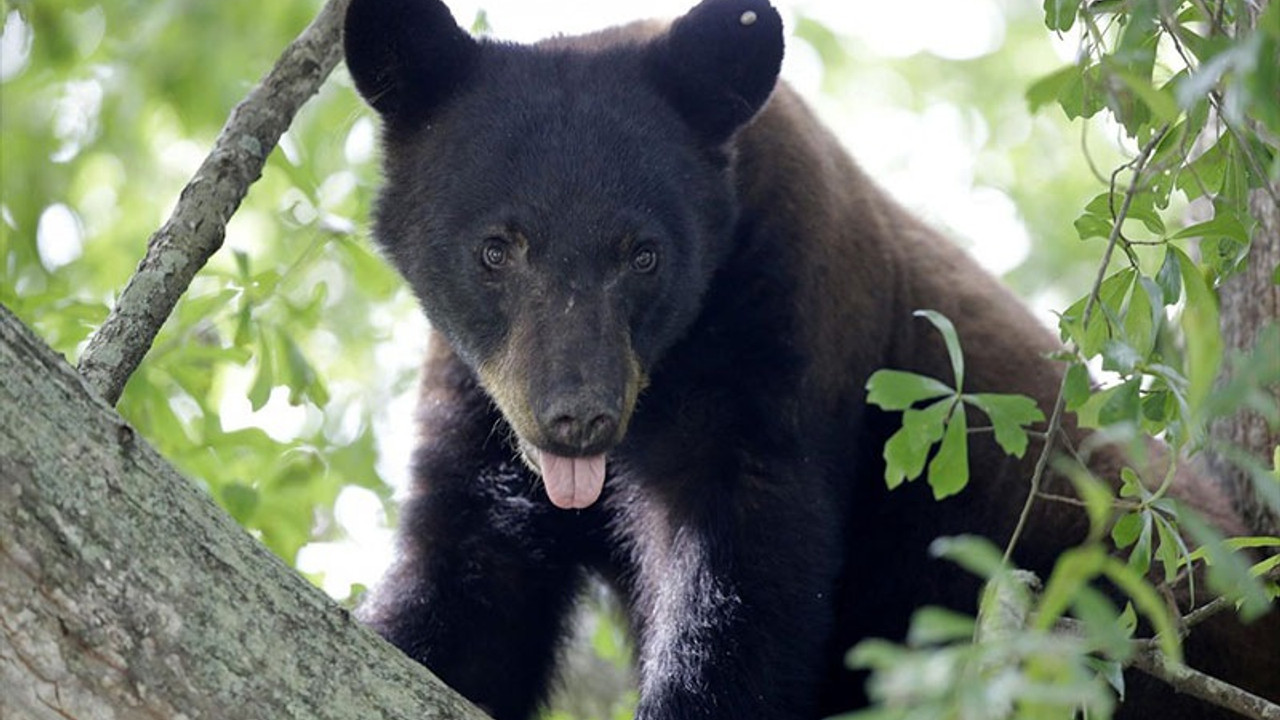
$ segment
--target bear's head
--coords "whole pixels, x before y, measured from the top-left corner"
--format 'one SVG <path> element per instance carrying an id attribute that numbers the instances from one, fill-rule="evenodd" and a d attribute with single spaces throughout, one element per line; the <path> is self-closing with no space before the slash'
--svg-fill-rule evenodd
<path id="1" fill-rule="evenodd" d="M 554 39 L 531 47 L 473 39 L 438 0 L 352 0 L 346 20 L 345 47 L 348 67 L 359 91 L 382 117 L 385 182 L 375 213 L 375 237 L 416 292 L 430 321 L 477 376 L 514 431 L 525 459 L 541 473 L 550 499 L 559 507 L 587 507 L 600 496 L 607 452 L 622 440 L 648 373 L 694 321 L 711 278 L 729 251 L 736 218 L 730 140 L 765 104 L 776 83 L 783 51 L 781 18 L 766 0 L 706 0 L 668 27 L 638 25 L 577 39 Z"/>

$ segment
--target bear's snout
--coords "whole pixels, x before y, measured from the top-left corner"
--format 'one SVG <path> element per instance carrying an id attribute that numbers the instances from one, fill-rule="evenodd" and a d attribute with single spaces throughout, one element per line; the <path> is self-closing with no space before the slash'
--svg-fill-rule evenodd
<path id="1" fill-rule="evenodd" d="M 556 449 L 566 454 L 581 455 L 593 455 L 608 449 L 617 439 L 621 413 L 620 400 L 611 402 L 593 398 L 557 397 L 544 405 L 536 414 L 536 418 L 548 440 L 557 445 Z"/>

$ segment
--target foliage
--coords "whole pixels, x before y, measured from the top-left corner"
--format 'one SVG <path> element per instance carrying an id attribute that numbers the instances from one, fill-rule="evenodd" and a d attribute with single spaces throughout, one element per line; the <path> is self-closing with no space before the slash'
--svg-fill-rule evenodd
<path id="1" fill-rule="evenodd" d="M 394 322 L 413 317 L 412 304 L 391 271 L 372 254 L 354 219 L 365 217 L 375 171 L 371 156 L 372 126 L 348 86 L 332 82 L 302 113 L 228 230 L 227 246 L 197 279 L 126 390 L 118 409 L 186 475 L 204 480 L 213 496 L 278 554 L 290 562 L 305 544 L 337 533 L 331 509 L 341 489 L 354 484 L 388 498 L 390 489 L 378 472 L 373 412 L 411 383 L 412 358 L 386 363 L 380 345 L 396 336 Z M 0 246 L 0 299 L 58 349 L 74 355 L 127 280 L 150 232 L 156 229 L 232 107 L 320 6 L 313 0 L 269 4 L 46 0 L 6 3 L 6 41 L 27 48 L 4 72 L 4 111 L 0 116 L 4 221 Z M 371 380 L 365 370 L 376 364 L 387 371 Z"/>
<path id="2" fill-rule="evenodd" d="M 1036 597 L 1033 578 L 1006 567 L 999 549 L 982 537 L 962 537 L 936 540 L 932 552 L 956 562 L 988 580 L 978 619 L 938 608 L 925 607 L 914 613 L 905 647 L 875 639 L 861 643 L 849 655 L 850 665 L 874 672 L 867 690 L 877 706 L 844 716 L 841 720 L 997 720 L 1003 718 L 1070 718 L 1076 708 L 1086 709 L 1092 717 L 1106 717 L 1113 711 L 1115 703 L 1108 681 L 1119 681 L 1114 663 L 1100 663 L 1089 655 L 1097 649 L 1125 649 L 1137 623 L 1131 609 L 1120 615 L 1096 592 L 1077 595 L 1077 605 L 1094 613 L 1101 634 L 1077 636 L 1057 635 L 1044 626 L 1042 609 L 1069 588 Z M 1095 566 L 1106 562 L 1106 555 L 1093 550 L 1071 564 L 1087 563 Z M 1064 573 L 1061 577 L 1081 577 L 1079 573 Z M 1034 616 L 1038 623 L 1028 627 L 1027 620 Z"/>
<path id="3" fill-rule="evenodd" d="M 935 311 L 922 310 L 913 314 L 928 319 L 943 335 L 954 372 L 955 389 L 926 376 L 895 370 L 879 370 L 867 382 L 868 402 L 889 411 L 902 411 L 902 426 L 885 444 L 886 482 L 891 489 L 920 476 L 933 446 L 941 441 L 928 466 L 928 481 L 938 500 L 961 491 L 968 482 L 968 426 L 964 406 L 969 405 L 983 412 L 990 419 L 995 438 L 1005 452 L 1020 459 L 1028 447 L 1027 426 L 1045 418 L 1031 398 L 1019 395 L 984 393 L 962 394 L 964 375 L 963 357 L 957 332 L 950 320 Z M 930 405 L 917 409 L 913 405 L 926 400 L 934 400 Z"/>
<path id="4" fill-rule="evenodd" d="M 1108 189 L 1088 202 L 1074 224 L 1080 240 L 1103 239 L 1102 258 L 1093 289 L 1058 316 L 1068 366 L 1048 437 L 1052 438 L 1060 410 L 1075 411 L 1081 426 L 1097 429 L 1100 442 L 1128 443 L 1137 468 L 1150 459 L 1143 437 L 1158 434 L 1178 453 L 1208 448 L 1206 428 L 1210 421 L 1245 406 L 1280 424 L 1280 410 L 1263 390 L 1280 382 L 1280 367 L 1266 351 L 1280 341 L 1274 326 L 1260 334 L 1260 353 L 1236 359 L 1229 383 L 1219 381 L 1223 361 L 1215 287 L 1244 263 L 1256 222 L 1248 215 L 1251 192 L 1274 195 L 1280 162 L 1280 7 L 1273 2 L 1255 18 L 1248 3 L 1044 0 L 1045 24 L 1058 33 L 1080 28 L 1079 60 L 1031 84 L 1026 97 L 1033 110 L 1055 103 L 1071 118 L 1091 118 L 1106 109 L 1133 155 L 1106 178 Z M 1124 695 L 1119 667 L 1131 657 L 1138 615 L 1146 620 L 1166 656 L 1179 658 L 1179 619 L 1171 614 L 1156 587 L 1187 580 L 1195 603 L 1194 565 L 1204 561 L 1212 591 L 1233 601 L 1246 620 L 1266 611 L 1280 588 L 1258 579 L 1280 563 L 1276 555 L 1250 566 L 1238 549 L 1280 547 L 1280 537 L 1224 538 L 1165 494 L 1174 470 L 1152 488 L 1131 468 L 1124 468 L 1117 491 L 1090 475 L 1078 458 L 1059 461 L 1057 469 L 1071 477 L 1092 521 L 1087 543 L 1063 553 L 1040 594 L 1014 581 L 1009 562 L 1020 528 L 1002 553 L 972 538 L 940 541 L 938 550 L 988 580 L 979 617 L 999 612 L 1012 594 L 1019 618 L 994 638 L 938 608 L 918 611 L 906 646 L 867 640 L 850 653 L 851 664 L 874 671 L 869 689 L 880 705 L 854 718 L 899 718 L 1110 717 L 1113 707 L 1103 679 Z M 946 334 L 956 374 L 956 390 L 930 378 L 894 371 L 877 372 L 868 386 L 872 403 L 903 412 L 903 428 L 884 446 L 890 488 L 920 473 L 931 444 L 943 438 L 933 462 L 949 454 L 941 422 L 961 397 L 962 368 L 945 325 L 930 317 Z M 1213 214 L 1208 219 L 1177 228 L 1177 195 Z M 968 481 L 964 468 L 937 480 L 931 464 L 929 481 L 939 498 Z M 1251 464 L 1260 495 L 1280 507 L 1275 478 Z M 1121 611 L 1094 584 L 1104 579 L 1129 602 Z M 1051 632 L 1068 614 L 1081 633 Z M 1038 501 L 1039 469 L 1030 482 L 1028 506 Z M 1094 386 L 1089 368 L 1103 370 L 1105 384 Z M 1230 447 L 1213 450 L 1245 463 Z M 945 398 L 921 409 L 917 404 L 941 396 Z"/>

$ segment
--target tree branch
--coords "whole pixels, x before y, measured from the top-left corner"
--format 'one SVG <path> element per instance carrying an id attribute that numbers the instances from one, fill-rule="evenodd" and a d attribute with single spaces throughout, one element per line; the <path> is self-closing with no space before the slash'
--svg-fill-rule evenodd
<path id="1" fill-rule="evenodd" d="M 79 362 L 79 371 L 108 403 L 113 406 L 193 277 L 222 245 L 228 220 L 237 209 L 252 184 L 260 177 L 265 162 L 301 106 L 315 93 L 341 58 L 341 30 L 348 0 L 329 0 L 315 19 L 285 50 L 273 68 L 231 113 L 207 158 L 183 191 L 171 216 L 149 240 L 147 252 L 103 325 L 93 334 Z"/>
<path id="2" fill-rule="evenodd" d="M 1151 643 L 1141 643 L 1132 657 L 1132 666 L 1166 683 L 1179 692 L 1190 695 L 1256 720 L 1280 720 L 1280 706 L 1254 694 L 1184 665 L 1172 662 Z"/>
<path id="3" fill-rule="evenodd" d="M 305 718 L 318 720 L 411 719 L 481 720 L 484 716 L 424 669 L 368 631 L 236 525 L 204 492 L 177 474 L 122 418 L 92 392 L 85 380 L 0 305 L 0 494 L 0 689 L 0 717 L 48 720 L 103 718 Z"/>

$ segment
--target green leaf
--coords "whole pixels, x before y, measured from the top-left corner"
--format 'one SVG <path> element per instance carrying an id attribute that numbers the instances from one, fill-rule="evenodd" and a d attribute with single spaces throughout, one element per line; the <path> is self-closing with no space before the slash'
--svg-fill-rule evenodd
<path id="1" fill-rule="evenodd" d="M 1177 303 L 1181 296 L 1182 291 L 1180 270 L 1177 255 L 1171 247 L 1166 249 L 1165 256 L 1160 269 L 1157 274 L 1156 281 L 1162 291 L 1162 297 L 1163 305 L 1173 305 Z"/>
<path id="2" fill-rule="evenodd" d="M 913 445 L 911 436 L 905 426 L 894 433 L 885 444 L 883 451 L 883 457 L 885 461 L 885 479 L 887 487 L 892 490 L 900 486 L 903 482 L 916 479 L 923 470 L 927 457 L 927 447 L 923 453 Z"/>
<path id="3" fill-rule="evenodd" d="M 1123 325 L 1125 340 L 1138 357 L 1137 363 L 1143 362 L 1154 346 L 1157 318 L 1164 316 L 1156 312 L 1157 303 L 1152 299 L 1162 296 L 1162 292 L 1149 278 L 1138 276 L 1133 286 L 1128 305 L 1125 311 Z"/>
<path id="4" fill-rule="evenodd" d="M 1111 539 L 1118 549 L 1123 549 L 1128 547 L 1137 541 L 1142 529 L 1142 515 L 1137 512 L 1131 512 L 1123 515 L 1116 521 L 1111 530 Z"/>
<path id="5" fill-rule="evenodd" d="M 1125 71 L 1115 70 L 1112 76 L 1120 81 L 1142 102 L 1146 105 L 1156 125 L 1170 122 L 1178 118 L 1181 112 L 1178 102 L 1171 90 L 1156 87 L 1152 84 L 1149 74 L 1145 79 Z"/>
<path id="6" fill-rule="evenodd" d="M 954 374 L 955 386 L 957 393 L 963 389 L 964 363 L 957 331 L 951 321 L 945 316 L 933 310 L 917 310 L 912 315 L 924 318 L 934 325 L 943 336 L 951 362 Z"/>
<path id="7" fill-rule="evenodd" d="M 1124 668 L 1123 662 L 1114 660 L 1106 660 L 1093 656 L 1085 657 L 1086 666 L 1090 669 L 1099 677 L 1105 680 L 1118 699 L 1123 702 L 1125 695 Z"/>
<path id="8" fill-rule="evenodd" d="M 1216 142 L 1186 166 L 1183 172 L 1179 173 L 1175 186 L 1187 195 L 1188 200 L 1193 200 L 1207 195 L 1211 197 L 1222 188 L 1226 175 L 1228 159 L 1234 147 L 1234 142 L 1230 133 L 1223 133 Z"/>
<path id="9" fill-rule="evenodd" d="M 1065 408 L 1069 411 L 1076 411 L 1087 401 L 1092 393 L 1092 386 L 1088 368 L 1082 363 L 1077 362 L 1072 364 L 1067 370 L 1064 389 Z"/>
<path id="10" fill-rule="evenodd" d="M 1044 0 L 1045 23 L 1048 29 L 1059 32 L 1069 31 L 1074 24 L 1080 0 Z"/>
<path id="11" fill-rule="evenodd" d="M 1130 467 L 1123 467 L 1120 474 L 1121 478 L 1121 486 L 1119 493 L 1122 498 L 1126 498 L 1135 499 L 1140 498 L 1144 499 L 1148 497 L 1148 493 L 1142 480 L 1138 474 Z"/>
<path id="12" fill-rule="evenodd" d="M 962 406 L 957 405 L 951 415 L 942 442 L 928 468 L 928 481 L 933 491 L 934 497 L 939 500 L 958 493 L 967 485 L 969 478 L 967 427 L 966 414 Z"/>
<path id="13" fill-rule="evenodd" d="M 1124 341 L 1109 338 L 1102 346 L 1103 370 L 1116 372 L 1125 375 L 1132 373 L 1139 364 L 1144 360 L 1144 356 Z"/>
<path id="14" fill-rule="evenodd" d="M 317 406 L 324 406 L 328 401 L 328 393 L 323 383 L 301 350 L 288 334 L 280 332 L 277 336 L 284 353 L 287 370 L 286 383 L 290 390 L 289 399 L 290 404 L 295 405 L 301 404 L 305 397 L 309 397 Z"/>
<path id="15" fill-rule="evenodd" d="M 1044 414 L 1032 398 L 1021 395 L 999 394 L 973 394 L 964 396 L 964 400 L 982 410 L 992 422 L 996 439 L 1007 454 L 1021 458 L 1024 454 L 1028 444 L 1028 437 L 1023 427 L 1046 420 Z"/>
<path id="16" fill-rule="evenodd" d="M 1145 576 L 1149 572 L 1153 546 L 1152 540 L 1153 528 L 1152 512 L 1143 510 L 1139 515 L 1140 519 L 1140 532 L 1128 559 L 1128 563 L 1140 576 Z"/>
<path id="17" fill-rule="evenodd" d="M 941 536 L 930 544 L 929 551 L 932 556 L 951 561 L 977 576 L 989 580 L 998 574 L 1007 570 L 1002 553 L 989 539 L 976 535 Z"/>
<path id="18" fill-rule="evenodd" d="M 868 639 L 860 642 L 845 655 L 845 665 L 851 669 L 871 669 L 884 666 L 891 666 L 898 663 L 909 651 L 886 640 Z"/>
<path id="19" fill-rule="evenodd" d="M 1240 617 L 1247 623 L 1270 610 L 1270 600 L 1261 584 L 1250 572 L 1250 564 L 1244 555 L 1234 550 L 1224 542 L 1219 532 L 1195 512 L 1183 509 L 1178 515 L 1179 524 L 1199 546 L 1193 555 L 1205 556 L 1209 568 L 1208 579 L 1211 587 L 1217 592 L 1238 600 Z"/>
<path id="20" fill-rule="evenodd" d="M 1084 240 L 1096 237 L 1108 239 L 1114 226 L 1108 218 L 1089 213 L 1084 213 L 1073 222 L 1079 239 Z"/>
<path id="21" fill-rule="evenodd" d="M 1172 246 L 1171 251 L 1176 253 L 1183 287 L 1186 294 L 1186 300 L 1181 319 L 1186 345 L 1186 377 L 1188 382 L 1187 401 L 1193 417 L 1197 416 L 1213 389 L 1223 353 L 1216 296 L 1210 289 L 1192 260 L 1184 252 Z"/>
<path id="22" fill-rule="evenodd" d="M 1176 418 L 1177 403 L 1173 393 L 1166 390 L 1149 392 L 1141 401 L 1142 417 L 1161 429 Z"/>
<path id="23" fill-rule="evenodd" d="M 257 372 L 248 394 L 252 410 L 256 412 L 265 406 L 275 385 L 273 356 L 270 343 L 266 334 L 262 334 L 259 339 L 257 363 Z"/>
<path id="24" fill-rule="evenodd" d="M 1080 620 L 1089 646 L 1107 657 L 1125 660 L 1133 653 L 1134 648 L 1120 621 L 1120 613 L 1107 596 L 1091 586 L 1085 585 L 1079 589 L 1079 593 L 1072 603 L 1074 613 Z"/>
<path id="25" fill-rule="evenodd" d="M 1137 220 L 1142 222 L 1149 231 L 1162 236 L 1166 230 L 1163 220 L 1155 208 L 1156 194 L 1147 191 L 1137 193 L 1132 197 L 1126 216 L 1126 220 Z M 1124 203 L 1124 197 L 1120 193 L 1105 192 L 1093 197 L 1085 207 L 1085 214 L 1093 217 L 1099 222 L 1105 224 L 1105 231 L 1095 233 L 1098 237 L 1109 238 L 1115 217 Z M 1082 235 L 1082 240 L 1087 237 Z"/>
<path id="26" fill-rule="evenodd" d="M 1127 268 L 1116 273 L 1105 280 L 1100 287 L 1099 298 L 1102 306 L 1113 316 L 1120 316 L 1124 299 L 1129 296 L 1131 288 L 1137 277 L 1136 271 L 1132 268 Z"/>
<path id="27" fill-rule="evenodd" d="M 1104 280 L 1099 289 L 1098 300 L 1094 304 L 1087 328 L 1084 322 L 1084 313 L 1089 299 L 1088 295 L 1079 299 L 1063 313 L 1059 321 L 1060 330 L 1063 338 L 1073 341 L 1085 357 L 1091 357 L 1101 352 L 1104 342 L 1112 336 L 1111 318 L 1120 316 L 1125 297 L 1129 294 L 1136 277 L 1136 272 L 1130 267 L 1112 275 Z"/>
<path id="28" fill-rule="evenodd" d="M 1136 421 L 1139 416 L 1140 405 L 1139 398 L 1141 383 L 1140 377 L 1134 377 L 1121 385 L 1111 393 L 1099 411 L 1098 422 L 1104 426 L 1124 422 Z"/>
<path id="29" fill-rule="evenodd" d="M 1248 232 L 1238 218 L 1232 213 L 1215 213 L 1215 217 L 1207 221 L 1188 226 L 1174 234 L 1171 239 L 1180 239 L 1196 237 L 1228 237 L 1245 244 L 1249 241 Z"/>
<path id="30" fill-rule="evenodd" d="M 1078 74 L 1071 77 L 1070 82 L 1066 83 L 1059 93 L 1058 101 L 1068 119 L 1091 118 L 1106 106 L 1107 95 L 1101 66 L 1097 64 L 1085 66 Z"/>
<path id="31" fill-rule="evenodd" d="M 221 504 L 233 518 L 242 525 L 248 524 L 257 508 L 259 503 L 259 495 L 257 490 L 245 484 L 234 482 L 223 486 L 218 494 Z"/>
<path id="32" fill-rule="evenodd" d="M 922 474 L 927 460 L 929 449 L 943 437 L 945 419 L 953 403 L 949 398 L 936 402 L 923 409 L 907 409 L 902 416 L 902 427 L 889 438 L 884 447 L 883 456 L 886 462 L 885 479 L 889 489 L 896 488 L 905 481 L 913 480 Z"/>
<path id="33" fill-rule="evenodd" d="M 1072 64 L 1059 69 L 1037 80 L 1031 84 L 1026 93 L 1026 98 L 1030 112 L 1034 113 L 1044 106 L 1058 100 L 1064 91 L 1071 85 L 1073 81 L 1078 82 L 1082 70 L 1079 66 Z"/>
<path id="34" fill-rule="evenodd" d="M 1138 617 L 1132 603 L 1126 603 L 1125 607 L 1118 619 L 1118 625 L 1131 637 L 1135 634 L 1138 628 Z"/>
<path id="35" fill-rule="evenodd" d="M 1100 545 L 1087 545 L 1069 549 L 1060 555 L 1056 564 L 1046 583 L 1046 587 L 1039 600 L 1039 605 L 1033 621 L 1034 625 L 1037 629 L 1047 631 L 1059 620 L 1084 586 L 1100 574 L 1108 559 Z"/>
<path id="36" fill-rule="evenodd" d="M 1215 218 L 1202 226 L 1216 223 L 1213 229 L 1202 233 L 1199 247 L 1202 261 L 1212 272 L 1212 276 L 1220 280 L 1236 273 L 1242 265 L 1250 247 L 1249 232 L 1239 219 L 1234 208 L 1229 203 L 1220 201 L 1225 194 L 1214 203 L 1215 209 Z"/>
<path id="37" fill-rule="evenodd" d="M 946 395 L 954 395 L 955 391 L 936 379 L 914 373 L 896 370 L 879 370 L 869 378 L 866 387 L 868 391 L 867 402 L 887 410 L 905 410 L 918 402 Z"/>
<path id="38" fill-rule="evenodd" d="M 1076 468 L 1067 475 L 1074 485 L 1078 495 L 1084 502 L 1090 521 L 1090 538 L 1101 538 L 1112 516 L 1115 498 L 1110 488 L 1083 468 Z"/>
<path id="39" fill-rule="evenodd" d="M 912 616 L 907 643 L 914 647 L 943 644 L 958 641 L 972 639 L 975 627 L 975 619 L 967 615 L 943 608 L 927 606 L 916 611 Z"/>
<path id="40" fill-rule="evenodd" d="M 1104 565 L 1106 577 L 1126 594 L 1133 602 L 1138 611 L 1147 617 L 1157 634 L 1156 640 L 1163 653 L 1175 662 L 1181 662 L 1182 656 L 1180 640 L 1175 621 L 1170 612 L 1169 608 L 1154 588 L 1144 579 L 1145 571 L 1139 572 L 1133 567 L 1108 556 Z"/>
<path id="41" fill-rule="evenodd" d="M 243 280 L 247 280 L 250 276 L 250 259 L 248 254 L 241 250 L 234 250 L 233 254 L 239 277 Z"/>
<path id="42" fill-rule="evenodd" d="M 1160 561 L 1164 571 L 1164 583 L 1172 583 L 1176 577 L 1181 563 L 1180 550 L 1181 540 L 1177 535 L 1177 531 L 1170 527 L 1167 520 L 1158 514 L 1153 514 L 1153 521 L 1159 541 L 1155 551 L 1156 558 Z"/>
<path id="43" fill-rule="evenodd" d="M 1253 62 L 1257 44 L 1257 37 L 1253 36 L 1241 42 L 1226 45 L 1224 50 L 1215 54 L 1201 63 L 1185 82 L 1179 84 L 1176 94 L 1180 105 L 1185 108 L 1190 106 L 1216 89 L 1224 75 L 1233 71 L 1247 71 Z"/>

